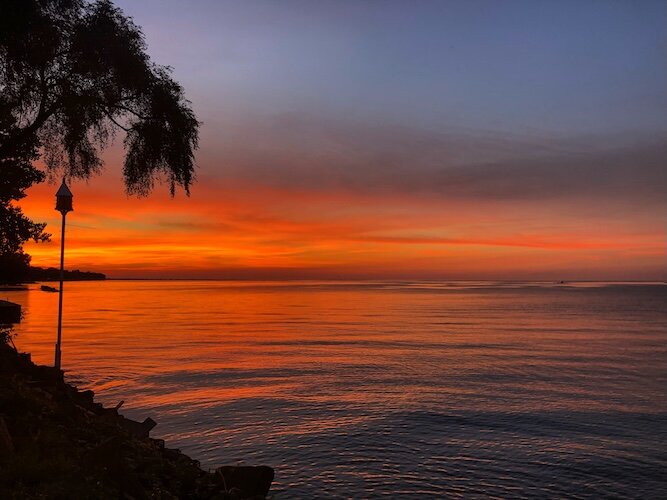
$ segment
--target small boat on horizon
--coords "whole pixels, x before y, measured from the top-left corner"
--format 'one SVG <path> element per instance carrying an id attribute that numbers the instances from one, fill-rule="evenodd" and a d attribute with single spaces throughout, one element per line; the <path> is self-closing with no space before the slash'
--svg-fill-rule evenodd
<path id="1" fill-rule="evenodd" d="M 41 285 L 40 289 L 43 291 L 48 292 L 57 292 L 60 291 L 56 288 L 51 286 L 45 285 Z"/>

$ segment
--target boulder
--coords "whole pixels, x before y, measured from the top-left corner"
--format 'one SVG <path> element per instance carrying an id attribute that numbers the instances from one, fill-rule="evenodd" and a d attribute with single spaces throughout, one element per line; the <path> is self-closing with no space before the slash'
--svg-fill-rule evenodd
<path id="1" fill-rule="evenodd" d="M 73 394 L 76 399 L 85 403 L 92 404 L 94 401 L 95 392 L 91 390 L 84 390 L 82 391 L 77 391 Z"/>
<path id="2" fill-rule="evenodd" d="M 21 305 L 4 300 L 0 300 L 0 324 L 9 324 L 20 323 L 21 319 Z"/>
<path id="3" fill-rule="evenodd" d="M 137 437 L 142 438 L 148 438 L 150 432 L 157 424 L 154 420 L 150 418 L 146 418 L 143 422 L 138 422 L 131 419 L 122 416 L 119 420 L 120 425 L 126 430 Z M 115 408 L 111 410 L 115 412 Z"/>
<path id="4" fill-rule="evenodd" d="M 4 417 L 0 416 L 0 460 L 8 458 L 12 456 L 14 452 L 14 448 L 12 439 L 8 429 L 5 422 Z"/>
<path id="5" fill-rule="evenodd" d="M 273 468 L 266 466 L 222 466 L 217 469 L 217 473 L 221 476 L 226 490 L 238 489 L 242 493 L 241 498 L 266 497 L 269 491 L 272 482 L 274 478 L 274 472 Z"/>

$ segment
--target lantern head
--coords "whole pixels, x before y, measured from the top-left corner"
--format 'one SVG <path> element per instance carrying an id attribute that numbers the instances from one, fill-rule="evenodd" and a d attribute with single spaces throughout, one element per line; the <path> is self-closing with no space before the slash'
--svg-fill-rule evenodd
<path id="1" fill-rule="evenodd" d="M 72 202 L 73 198 L 73 195 L 63 179 L 62 183 L 56 194 L 56 210 L 60 212 L 64 215 L 69 212 L 73 210 L 73 206 Z"/>

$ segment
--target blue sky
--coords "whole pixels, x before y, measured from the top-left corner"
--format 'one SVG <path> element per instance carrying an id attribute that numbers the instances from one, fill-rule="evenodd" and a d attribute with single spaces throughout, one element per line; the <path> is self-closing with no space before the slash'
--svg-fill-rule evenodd
<path id="1" fill-rule="evenodd" d="M 158 64 L 171 66 L 202 123 L 198 178 L 189 199 L 152 198 L 133 206 L 132 216 L 90 211 L 87 224 L 103 239 L 92 245 L 93 230 L 79 235 L 79 267 L 109 272 L 112 276 L 251 277 L 427 277 L 493 279 L 666 279 L 667 140 L 667 2 L 644 0 L 508 1 L 245 0 L 241 1 L 119 0 L 115 2 L 142 27 L 151 57 Z M 79 196 L 121 205 L 119 140 L 105 175 L 78 189 Z M 56 258 L 56 248 L 31 251 L 45 264 Z M 108 247 L 109 262 L 101 260 L 98 246 Z M 121 243 L 123 253 L 130 261 L 118 263 Z M 183 269 L 183 261 L 192 262 L 193 269 Z"/>
<path id="2" fill-rule="evenodd" d="M 667 126 L 664 110 L 667 106 L 667 69 L 665 62 L 667 3 L 660 1 L 449 1 L 294 1 L 268 2 L 170 1 L 116 2 L 142 26 L 155 60 L 175 67 L 175 74 L 205 114 L 225 112 L 233 116 L 246 113 L 271 114 L 287 112 L 373 123 L 380 122 L 434 130 L 445 127 L 502 131 L 520 134 L 555 134 L 562 135 L 666 132 Z"/>

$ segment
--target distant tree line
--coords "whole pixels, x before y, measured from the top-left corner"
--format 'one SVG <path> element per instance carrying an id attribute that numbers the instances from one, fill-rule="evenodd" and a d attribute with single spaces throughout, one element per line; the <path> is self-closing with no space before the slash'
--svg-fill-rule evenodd
<path id="1" fill-rule="evenodd" d="M 60 270 L 52 267 L 46 268 L 30 266 L 26 277 L 28 281 L 56 281 L 60 279 Z M 64 280 L 70 281 L 106 280 L 106 274 L 101 273 L 77 270 L 64 270 Z"/>

